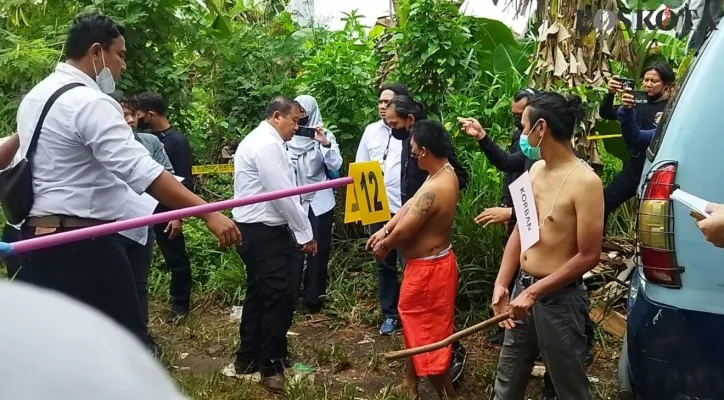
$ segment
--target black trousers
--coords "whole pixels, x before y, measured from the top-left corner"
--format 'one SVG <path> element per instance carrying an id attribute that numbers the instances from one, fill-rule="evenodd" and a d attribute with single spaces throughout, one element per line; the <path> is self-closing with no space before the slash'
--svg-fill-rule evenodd
<path id="1" fill-rule="evenodd" d="M 21 267 L 21 257 L 18 255 L 10 255 L 2 258 L 2 260 L 6 266 L 8 279 L 13 279 Z M 21 232 L 10 225 L 6 224 L 3 229 L 1 241 L 8 243 L 12 243 L 21 240 Z"/>
<path id="2" fill-rule="evenodd" d="M 317 242 L 317 255 L 313 256 L 310 255 L 306 256 L 306 269 L 304 269 L 304 259 L 305 255 L 301 255 L 298 265 L 295 267 L 300 271 L 304 270 L 303 277 L 303 291 L 304 301 L 309 304 L 317 305 L 321 303 L 323 298 L 326 294 L 328 271 L 328 264 L 331 251 L 332 239 L 332 234 L 334 219 L 334 209 L 316 217 L 310 206 L 309 215 L 309 219 L 313 230 L 314 238 Z"/>
<path id="3" fill-rule="evenodd" d="M 622 169 L 604 189 L 604 201 L 605 205 L 604 216 L 604 235 L 605 235 L 608 218 L 617 208 L 636 195 L 639 181 L 641 177 L 642 167 L 638 169 L 638 163 L 632 161 Z"/>
<path id="4" fill-rule="evenodd" d="M 130 264 L 133 275 L 141 313 L 145 326 L 148 326 L 148 276 L 153 260 L 153 246 L 155 239 L 153 229 L 149 229 L 149 235 L 146 245 L 142 245 L 132 240 L 122 236 L 119 238 L 121 245 L 126 253 Z"/>
<path id="5" fill-rule="evenodd" d="M 153 226 L 159 248 L 165 260 L 167 269 L 169 269 L 171 273 L 170 294 L 172 306 L 185 311 L 189 310 L 192 285 L 192 274 L 191 267 L 186 248 L 185 239 L 182 231 L 175 239 L 169 239 L 169 232 L 163 232 L 169 223 L 164 223 Z"/>
<path id="6" fill-rule="evenodd" d="M 273 227 L 258 223 L 251 224 L 237 224 L 242 234 L 244 242 L 236 248 L 246 267 L 247 275 L 247 286 L 240 326 L 240 346 L 237 352 L 237 362 L 258 362 L 263 377 L 283 373 L 284 369 L 283 361 L 287 354 L 287 339 L 286 334 L 292 322 L 294 307 L 295 295 L 298 291 L 298 282 L 293 271 L 298 267 L 301 254 L 294 238 L 286 226 Z"/>
<path id="7" fill-rule="evenodd" d="M 103 313 L 124 327 L 145 344 L 146 340 L 146 328 L 142 319 L 133 274 L 126 254 L 120 243 L 120 236 L 116 234 L 80 241 L 30 252 L 21 256 L 23 267 L 18 273 L 17 280 L 57 291 L 88 305 Z M 22 230 L 22 239 L 31 239 L 35 237 L 35 228 L 24 226 Z M 70 231 L 72 228 L 58 228 L 56 232 Z M 74 323 L 69 320 L 68 324 Z"/>

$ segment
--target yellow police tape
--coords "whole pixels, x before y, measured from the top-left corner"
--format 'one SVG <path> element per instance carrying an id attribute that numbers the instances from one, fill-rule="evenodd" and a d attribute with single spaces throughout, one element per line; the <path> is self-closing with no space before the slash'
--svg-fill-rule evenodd
<path id="1" fill-rule="evenodd" d="M 215 165 L 202 165 L 192 166 L 192 174 L 195 175 L 211 174 L 220 173 L 233 173 L 234 169 L 234 164 L 217 164 Z"/>
<path id="2" fill-rule="evenodd" d="M 606 139 L 613 138 L 622 137 L 622 134 L 611 134 L 607 135 L 599 135 L 589 136 L 585 139 L 589 140 L 593 140 Z"/>

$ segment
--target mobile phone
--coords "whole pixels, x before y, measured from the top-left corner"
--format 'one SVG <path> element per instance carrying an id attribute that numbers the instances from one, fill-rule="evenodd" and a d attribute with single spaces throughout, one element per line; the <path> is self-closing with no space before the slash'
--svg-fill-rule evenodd
<path id="1" fill-rule="evenodd" d="M 621 77 L 617 77 L 616 80 L 621 83 L 622 89 L 624 91 L 632 91 L 634 90 L 635 82 L 633 79 L 630 79 Z"/>
<path id="2" fill-rule="evenodd" d="M 707 218 L 703 215 L 697 211 L 692 210 L 691 212 L 690 210 L 690 216 L 697 220 L 697 221 L 701 221 Z"/>
<path id="3" fill-rule="evenodd" d="M 632 95 L 634 96 L 634 104 L 647 104 L 648 102 L 648 93 L 645 91 L 632 91 Z"/>
<path id="4" fill-rule="evenodd" d="M 304 126 L 299 126 L 296 135 L 313 139 L 314 138 L 316 133 L 316 129 L 310 127 Z"/>

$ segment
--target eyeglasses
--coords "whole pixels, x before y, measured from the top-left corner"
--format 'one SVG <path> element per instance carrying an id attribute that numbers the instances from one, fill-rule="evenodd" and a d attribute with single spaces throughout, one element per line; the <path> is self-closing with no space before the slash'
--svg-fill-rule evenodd
<path id="1" fill-rule="evenodd" d="M 422 156 L 421 155 L 420 153 L 417 153 L 411 150 L 411 155 L 414 159 L 418 159 Z"/>

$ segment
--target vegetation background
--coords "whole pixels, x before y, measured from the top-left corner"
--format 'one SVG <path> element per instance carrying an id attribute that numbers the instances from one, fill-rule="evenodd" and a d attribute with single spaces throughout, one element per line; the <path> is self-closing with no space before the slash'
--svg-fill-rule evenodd
<path id="1" fill-rule="evenodd" d="M 596 109 L 606 90 L 600 80 L 566 79 L 539 67 L 542 45 L 549 34 L 538 29 L 552 18 L 572 17 L 572 13 L 550 17 L 544 9 L 527 37 L 517 38 L 502 22 L 465 16 L 459 12 L 460 0 L 397 0 L 395 23 L 386 19 L 369 31 L 360 25 L 356 12 L 348 13 L 344 30 L 331 32 L 321 27 L 296 25 L 283 0 L 207 0 L 203 2 L 180 0 L 5 0 L 0 6 L 0 136 L 15 130 L 15 115 L 21 96 L 63 60 L 64 35 L 74 15 L 86 10 L 100 10 L 127 27 L 128 68 L 117 87 L 128 95 L 148 90 L 160 92 L 168 101 L 171 122 L 189 137 L 196 165 L 220 163 L 221 147 L 239 141 L 259 123 L 265 104 L 275 95 L 311 94 L 318 100 L 323 119 L 339 140 L 346 161 L 352 161 L 365 125 L 377 120 L 375 87 L 384 81 L 397 81 L 407 84 L 413 94 L 427 104 L 433 117 L 446 123 L 456 148 L 472 177 L 460 200 L 453 241 L 460 264 L 459 323 L 463 325 L 487 316 L 489 297 L 502 252 L 503 228 L 498 226 L 482 229 L 472 219 L 485 208 L 499 205 L 502 176 L 478 151 L 475 143 L 460 132 L 455 121 L 458 116 L 476 116 L 496 141 L 506 147 L 514 127 L 509 104 L 514 93 L 529 84 L 582 95 L 589 109 L 592 123 L 582 128 L 581 137 L 596 133 L 614 133 L 618 127 L 597 122 Z M 363 251 L 366 230 L 357 224 L 343 224 L 344 190 L 339 190 L 327 312 L 340 327 L 377 323 L 380 317 L 376 304 L 375 268 L 372 255 Z M 245 270 L 235 251 L 218 251 L 214 240 L 197 219 L 186 221 L 184 232 L 194 271 L 196 298 L 220 306 L 239 305 L 245 291 Z M 662 32 L 620 32 L 617 37 L 631 52 L 619 52 L 592 67 L 636 78 L 644 63 L 655 57 L 667 59 L 682 73 L 690 61 L 682 42 Z M 233 197 L 231 174 L 197 176 L 199 194 L 211 202 Z M 621 160 L 607 151 L 617 154 L 615 143 L 597 148 L 602 161 L 601 178 L 607 183 L 621 167 Z M 630 203 L 616 213 L 608 235 L 631 238 L 633 215 Z M 166 294 L 170 276 L 156 267 L 150 276 L 150 290 L 161 299 Z M 592 34 L 572 32 L 576 44 L 590 42 Z M 603 38 L 593 33 L 594 47 Z"/>

